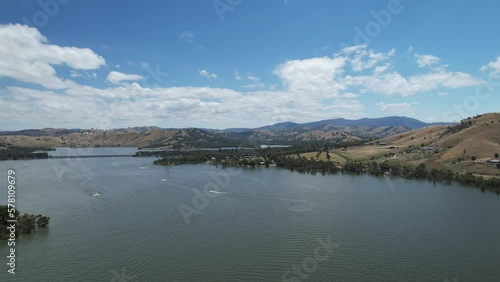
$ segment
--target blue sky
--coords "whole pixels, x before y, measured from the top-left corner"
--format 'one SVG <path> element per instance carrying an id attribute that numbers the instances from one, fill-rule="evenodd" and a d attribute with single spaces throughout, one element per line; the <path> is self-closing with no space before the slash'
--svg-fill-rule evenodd
<path id="1" fill-rule="evenodd" d="M 403 115 L 426 121 L 456 121 L 479 113 L 499 111 L 500 99 L 500 37 L 498 33 L 500 4 L 493 1 L 418 1 L 405 0 L 357 1 L 254 0 L 142 1 L 52 0 L 30 1 L 0 0 L 0 130 L 52 127 L 79 128 L 111 128 L 148 125 L 167 127 L 205 127 L 209 128 L 254 127 L 286 121 L 305 122 L 338 117 L 351 118 Z"/>

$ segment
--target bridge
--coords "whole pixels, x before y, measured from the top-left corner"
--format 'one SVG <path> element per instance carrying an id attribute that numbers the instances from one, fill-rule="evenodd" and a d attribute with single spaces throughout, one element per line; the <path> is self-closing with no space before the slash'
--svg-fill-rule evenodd
<path id="1" fill-rule="evenodd" d="M 69 156 L 49 156 L 49 159 L 61 159 L 78 158 L 108 158 L 127 157 L 133 157 L 136 155 L 71 155 Z"/>

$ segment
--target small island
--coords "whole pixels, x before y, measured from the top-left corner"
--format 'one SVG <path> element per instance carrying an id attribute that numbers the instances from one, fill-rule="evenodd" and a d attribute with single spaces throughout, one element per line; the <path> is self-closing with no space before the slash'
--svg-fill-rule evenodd
<path id="1" fill-rule="evenodd" d="M 49 154 L 45 151 L 54 151 L 56 148 L 34 147 L 24 147 L 20 146 L 4 145 L 0 144 L 0 160 L 22 160 L 41 159 L 45 159 L 49 158 Z"/>

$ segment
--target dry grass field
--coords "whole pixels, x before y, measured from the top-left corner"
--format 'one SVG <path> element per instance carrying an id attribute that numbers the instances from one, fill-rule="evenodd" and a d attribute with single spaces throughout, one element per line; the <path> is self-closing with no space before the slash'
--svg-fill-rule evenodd
<path id="1" fill-rule="evenodd" d="M 326 161 L 328 160 L 326 154 L 324 152 L 320 154 L 319 158 L 317 158 L 317 152 L 308 152 L 310 153 L 306 153 L 300 154 L 300 157 L 306 157 L 307 159 L 311 159 L 312 156 L 315 160 L 321 160 Z M 341 164 L 345 163 L 347 159 L 338 154 L 331 152 L 330 153 L 330 161 L 337 162 Z"/>
<path id="2" fill-rule="evenodd" d="M 61 136 L 26 136 L 18 135 L 0 136 L 0 143 L 5 144 L 12 144 L 17 146 L 38 147 L 82 147 L 99 146 L 103 147 L 110 146 L 120 146 L 143 147 L 151 146 L 153 144 L 158 140 L 167 140 L 176 135 L 176 131 L 154 130 L 145 133 L 137 132 L 117 132 L 98 130 L 89 130 L 81 133 L 73 133 Z"/>
<path id="3" fill-rule="evenodd" d="M 349 147 L 345 151 L 342 147 L 334 150 L 329 154 L 338 156 L 346 160 L 382 161 L 387 160 L 391 162 L 407 163 L 415 165 L 423 163 L 429 168 L 448 168 L 455 172 L 469 172 L 482 175 L 500 176 L 500 170 L 494 165 L 486 162 L 495 157 L 495 153 L 500 153 L 500 113 L 490 113 L 478 116 L 465 121 L 468 126 L 457 132 L 449 131 L 450 126 L 445 125 L 433 126 L 398 134 L 369 143 L 363 146 Z M 316 151 L 301 155 L 308 156 L 316 156 Z M 428 150 L 421 150 L 422 147 L 433 148 Z"/>

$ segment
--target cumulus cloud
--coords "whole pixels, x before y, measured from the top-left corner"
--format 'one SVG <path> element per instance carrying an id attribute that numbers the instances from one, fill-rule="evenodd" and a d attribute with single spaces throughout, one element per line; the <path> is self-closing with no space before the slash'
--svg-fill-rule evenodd
<path id="1" fill-rule="evenodd" d="M 437 57 L 433 55 L 421 54 L 417 54 L 415 55 L 417 62 L 418 66 L 421 67 L 431 66 L 436 64 L 440 62 L 440 59 Z"/>
<path id="2" fill-rule="evenodd" d="M 135 81 L 142 80 L 143 78 L 143 76 L 134 74 L 127 74 L 115 71 L 112 71 L 108 74 L 107 79 L 110 83 L 117 84 L 119 84 L 125 81 Z"/>
<path id="3" fill-rule="evenodd" d="M 346 80 L 349 85 L 357 86 L 360 87 L 362 92 L 369 92 L 390 95 L 395 95 L 408 96 L 441 88 L 449 88 L 453 89 L 457 88 L 480 85 L 482 81 L 468 74 L 461 72 L 449 72 L 442 70 L 441 71 L 415 75 L 406 78 L 397 72 L 393 72 L 366 76 L 347 76 Z"/>
<path id="4" fill-rule="evenodd" d="M 70 77 L 74 78 L 78 77 L 93 78 L 97 78 L 97 74 L 94 72 L 88 72 L 86 71 L 82 72 L 78 72 L 74 70 L 70 70 Z"/>
<path id="5" fill-rule="evenodd" d="M 378 94 L 408 96 L 433 90 L 445 88 L 452 89 L 478 85 L 484 82 L 469 74 L 461 72 L 451 72 L 441 68 L 427 73 L 412 75 L 405 77 L 395 70 L 391 72 L 392 64 L 388 61 L 395 53 L 394 49 L 384 53 L 367 50 L 366 44 L 344 48 L 332 57 L 325 57 L 288 61 L 274 69 L 274 73 L 280 77 L 284 85 L 291 94 L 306 94 L 326 98 L 338 98 L 341 93 L 355 86 L 362 93 L 373 93 Z M 373 69 L 372 74 L 363 75 L 357 73 L 367 69 Z M 354 73 L 350 75 L 345 74 L 347 66 L 351 66 Z"/>
<path id="6" fill-rule="evenodd" d="M 78 71 L 71 70 L 70 72 L 70 76 L 73 78 L 77 77 L 81 77 L 83 75 L 77 72 Z"/>
<path id="7" fill-rule="evenodd" d="M 489 72 L 489 76 L 495 78 L 500 78 L 500 56 L 494 61 L 492 61 L 487 64 L 488 65 L 482 66 L 480 70 L 484 72 Z"/>
<path id="8" fill-rule="evenodd" d="M 374 74 L 381 74 L 388 70 L 389 68 L 390 70 L 391 65 L 388 63 L 382 66 L 376 66 L 373 71 Z"/>
<path id="9" fill-rule="evenodd" d="M 279 77 L 280 77 L 286 87 L 291 91 L 301 93 L 307 93 L 322 96 L 337 96 L 340 91 L 345 89 L 346 85 L 338 82 L 337 79 L 344 71 L 344 67 L 346 64 L 346 59 L 342 57 L 331 58 L 329 57 L 321 57 L 319 58 L 315 58 L 300 60 L 292 60 L 284 63 L 275 68 L 274 73 Z"/>
<path id="10" fill-rule="evenodd" d="M 53 65 L 66 65 L 73 69 L 80 70 L 90 70 L 99 68 L 105 65 L 104 58 L 96 54 L 89 48 L 64 47 L 48 44 L 48 40 L 37 29 L 23 25 L 17 24 L 10 24 L 8 25 L 0 25 L 0 60 L 0 77 L 6 77 L 23 82 L 37 84 L 49 89 L 62 89 L 71 87 L 75 85 L 73 81 L 61 79 L 57 75 Z"/>
<path id="11" fill-rule="evenodd" d="M 204 77 L 212 79 L 216 79 L 217 77 L 218 76 L 214 73 L 209 73 L 207 70 L 203 69 L 204 70 L 199 70 L 199 74 Z"/>
<path id="12" fill-rule="evenodd" d="M 395 50 L 377 52 L 364 45 L 345 48 L 331 56 L 288 60 L 275 67 L 273 72 L 282 82 L 281 86 L 268 85 L 267 90 L 258 73 L 239 73 L 236 69 L 234 76 L 246 91 L 238 91 L 228 88 L 198 87 L 145 87 L 140 80 L 145 79 L 140 75 L 111 71 L 107 76 L 108 86 L 82 85 L 70 80 L 76 78 L 94 77 L 95 72 L 89 71 L 105 65 L 105 60 L 90 49 L 52 45 L 36 29 L 18 25 L 0 26 L 0 76 L 15 79 L 14 86 L 0 86 L 0 127 L 9 128 L 16 120 L 15 129 L 52 126 L 112 128 L 128 126 L 155 125 L 173 127 L 232 127 L 236 126 L 251 127 L 285 121 L 303 122 L 336 117 L 357 118 L 365 115 L 365 108 L 362 102 L 363 95 L 380 94 L 406 96 L 433 91 L 439 91 L 475 85 L 483 82 L 469 74 L 438 69 L 404 76 L 397 71 L 393 63 Z M 382 102 L 375 104 L 380 111 L 408 112 L 412 105 L 405 103 L 386 104 Z M 70 69 L 64 72 L 70 79 L 60 78 L 54 69 L 53 65 L 65 65 Z M 128 61 L 127 65 L 144 71 L 149 68 L 149 63 Z M 217 79 L 218 75 L 201 68 L 198 75 L 211 79 Z M 492 72 L 496 65 L 492 62 L 481 69 Z M 180 36 L 183 40 L 193 38 L 192 33 L 187 32 Z M 33 82 L 43 88 L 30 86 Z"/>

